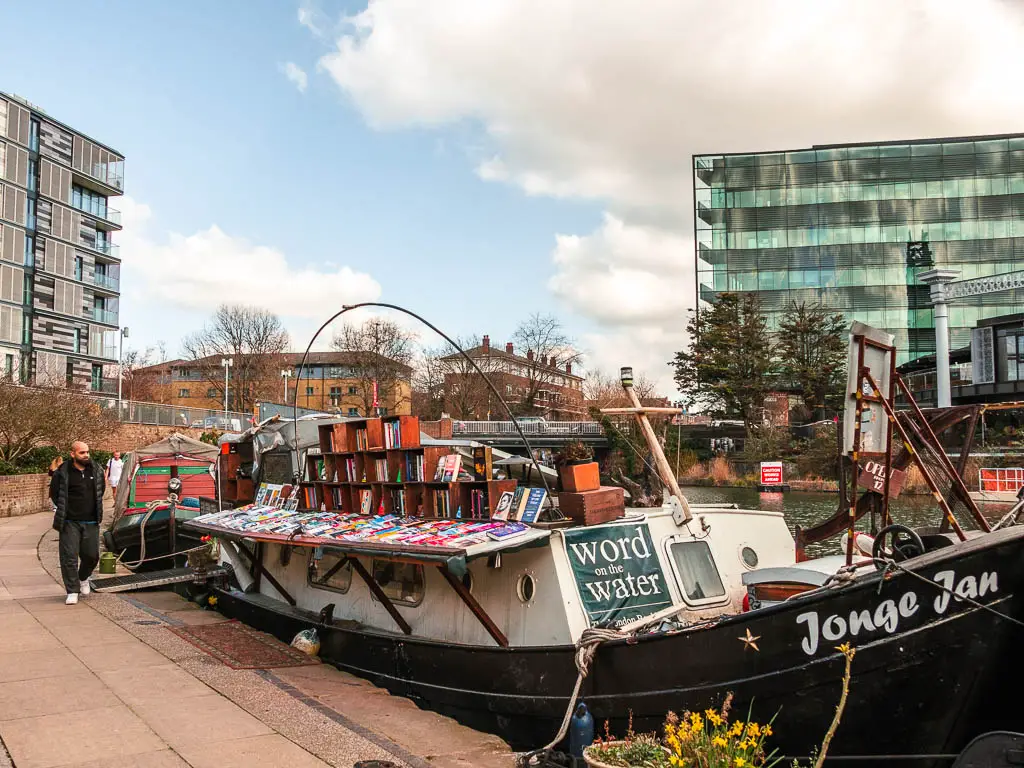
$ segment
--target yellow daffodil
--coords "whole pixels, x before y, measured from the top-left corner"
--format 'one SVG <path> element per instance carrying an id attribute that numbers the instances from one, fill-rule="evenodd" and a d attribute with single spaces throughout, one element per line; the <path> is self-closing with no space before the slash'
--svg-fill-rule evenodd
<path id="1" fill-rule="evenodd" d="M 744 727 L 744 723 L 741 721 L 735 721 L 732 726 L 729 732 L 729 736 L 739 736 L 743 733 Z"/>
<path id="2" fill-rule="evenodd" d="M 747 732 L 748 736 L 756 738 L 761 734 L 761 729 L 758 723 L 753 722 L 748 724 L 747 728 Z"/>
<path id="3" fill-rule="evenodd" d="M 748 761 L 742 757 L 736 757 L 734 762 L 737 768 L 744 768 L 749 765 Z"/>
<path id="4" fill-rule="evenodd" d="M 765 725 L 762 730 L 762 734 L 766 737 L 770 737 L 773 733 L 772 729 L 770 725 Z"/>
<path id="5" fill-rule="evenodd" d="M 713 745 L 719 747 L 726 747 L 728 744 L 727 740 L 720 736 L 715 736 L 712 742 Z"/>

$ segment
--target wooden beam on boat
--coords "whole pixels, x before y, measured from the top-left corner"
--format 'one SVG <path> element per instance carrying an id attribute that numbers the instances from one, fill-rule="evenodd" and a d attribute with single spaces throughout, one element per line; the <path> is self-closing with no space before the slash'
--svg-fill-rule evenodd
<path id="1" fill-rule="evenodd" d="M 897 383 L 902 390 L 928 439 L 940 460 L 943 467 L 950 476 L 954 487 L 959 493 L 963 502 L 968 508 L 981 530 L 986 532 L 991 531 L 991 527 L 978 508 L 964 482 L 961 475 L 953 465 L 924 414 L 914 399 L 910 390 L 901 376 L 897 375 Z"/>
<path id="2" fill-rule="evenodd" d="M 446 566 L 437 566 L 441 574 L 499 646 L 506 648 L 510 646 L 506 637 L 462 582 L 449 571 Z"/>
<path id="3" fill-rule="evenodd" d="M 397 609 L 362 563 L 356 558 L 350 558 L 353 568 L 363 580 L 376 598 L 386 609 L 396 623 L 402 630 L 404 634 L 409 635 L 412 633 L 411 627 L 401 615 Z"/>
<path id="4" fill-rule="evenodd" d="M 252 561 L 257 571 L 255 585 L 255 591 L 259 592 L 260 581 L 259 580 L 261 576 L 265 576 L 270 583 L 285 599 L 291 606 L 296 606 L 297 602 L 290 594 L 277 580 L 269 570 L 267 570 L 263 563 L 263 557 L 264 547 L 261 543 L 258 547 L 259 556 Z"/>

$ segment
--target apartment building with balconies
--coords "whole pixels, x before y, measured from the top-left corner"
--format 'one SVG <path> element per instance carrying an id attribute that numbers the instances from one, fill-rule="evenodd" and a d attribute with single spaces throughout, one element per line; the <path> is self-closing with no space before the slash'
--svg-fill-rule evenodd
<path id="1" fill-rule="evenodd" d="M 62 383 L 101 392 L 116 387 L 117 339 L 119 332 L 120 258 L 112 237 L 121 228 L 120 213 L 109 205 L 110 198 L 123 194 L 123 155 L 57 120 L 24 99 L 0 92 L 0 375 L 23 382 Z"/>

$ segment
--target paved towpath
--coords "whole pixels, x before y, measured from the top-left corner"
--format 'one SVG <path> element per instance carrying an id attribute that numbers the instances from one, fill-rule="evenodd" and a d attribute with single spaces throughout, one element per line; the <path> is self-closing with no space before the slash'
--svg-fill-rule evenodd
<path id="1" fill-rule="evenodd" d="M 169 626 L 222 621 L 221 615 L 201 609 L 170 592 L 91 594 L 75 606 L 65 606 L 56 563 L 56 534 L 49 528 L 50 514 L 0 519 L 0 768 L 108 768 L 113 765 L 146 768 L 192 768 L 352 766 L 355 761 L 376 759 L 407 768 L 507 768 L 515 764 L 505 744 L 495 737 L 473 731 L 326 665 L 268 670 L 233 670 L 168 630 Z"/>

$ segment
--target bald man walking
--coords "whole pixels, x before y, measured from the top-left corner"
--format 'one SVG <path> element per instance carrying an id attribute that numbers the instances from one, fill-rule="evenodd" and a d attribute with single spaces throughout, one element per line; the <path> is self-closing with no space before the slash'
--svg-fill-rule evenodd
<path id="1" fill-rule="evenodd" d="M 77 441 L 72 444 L 70 457 L 53 474 L 50 486 L 50 496 L 55 508 L 53 528 L 59 532 L 59 556 L 62 578 L 67 592 L 66 605 L 76 605 L 80 595 L 88 595 L 91 590 L 89 579 L 99 560 L 99 527 L 102 520 L 105 482 L 103 469 L 90 458 L 89 446 L 85 442 Z"/>

